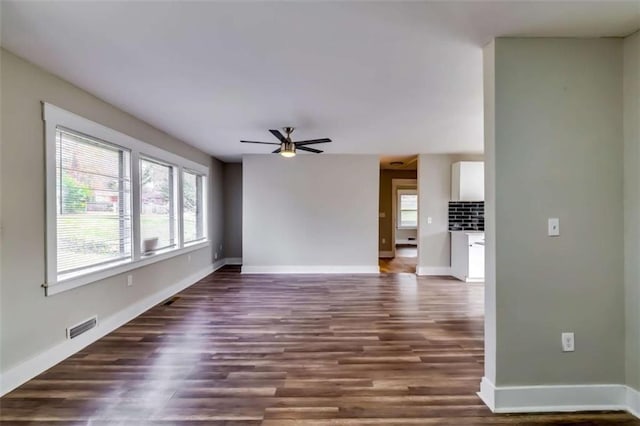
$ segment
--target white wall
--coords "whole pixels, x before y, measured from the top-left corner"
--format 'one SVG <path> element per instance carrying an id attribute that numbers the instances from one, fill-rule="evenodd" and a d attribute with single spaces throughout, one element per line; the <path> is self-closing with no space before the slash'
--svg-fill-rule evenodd
<path id="1" fill-rule="evenodd" d="M 292 159 L 270 154 L 266 155 L 247 155 L 243 157 L 243 272 L 267 272 L 271 271 L 296 272 L 333 271 L 374 272 L 378 271 L 378 209 L 379 161 L 376 155 L 299 155 Z"/>
<path id="2" fill-rule="evenodd" d="M 417 244 L 417 229 L 411 229 L 399 228 L 401 229 L 396 228 L 396 235 L 395 233 L 396 244 Z M 414 238 L 414 240 L 409 240 L 410 238 Z"/>
<path id="3" fill-rule="evenodd" d="M 451 169 L 452 159 L 450 155 L 444 154 L 431 155 L 421 154 L 418 158 L 419 223 L 418 228 L 419 249 L 417 271 L 418 275 L 448 275 L 450 267 L 450 236 L 448 230 L 448 205 L 451 195 Z M 432 223 L 428 223 L 427 217 L 432 217 Z"/>
<path id="4" fill-rule="evenodd" d="M 161 293 L 174 284 L 197 272 L 211 267 L 214 248 L 222 244 L 222 186 L 221 163 L 202 152 L 185 144 L 104 102 L 99 99 L 2 49 L 1 53 L 2 125 L 2 162 L 1 166 L 2 200 L 2 235 L 3 245 L 0 290 L 3 295 L 0 308 L 0 370 L 4 379 L 22 365 L 45 351 L 65 345 L 65 328 L 97 314 L 102 324 L 149 297 Z M 187 262 L 187 256 L 180 256 L 131 271 L 135 285 L 127 288 L 125 275 L 119 275 L 46 298 L 42 287 L 45 275 L 45 230 L 44 145 L 41 101 L 46 101 L 141 140 L 210 167 L 210 236 L 213 246 L 190 253 L 192 262 Z"/>
<path id="5" fill-rule="evenodd" d="M 490 329 L 486 341 L 488 361 L 495 347 L 495 366 L 487 366 L 487 374 L 495 373 L 495 384 L 499 386 L 624 383 L 624 310 L 622 205 L 623 201 L 622 44 L 620 39 L 549 39 L 496 39 L 494 64 L 485 68 L 485 73 L 495 66 L 494 80 L 486 75 L 485 95 L 495 83 L 495 116 L 489 118 L 485 163 L 487 182 L 487 295 L 495 293 L 495 312 L 487 312 L 487 317 L 496 316 L 496 336 L 491 342 Z M 562 331 L 575 331 L 576 352 L 562 353 L 560 339 Z M 561 237 L 551 238 L 546 235 L 548 217 L 560 217 Z M 485 60 L 493 60 L 490 48 L 485 53 Z M 495 279 L 490 273 L 494 261 Z M 485 110 L 489 116 L 494 110 L 490 107 Z"/>
<path id="6" fill-rule="evenodd" d="M 624 94 L 624 133 L 625 145 L 624 149 L 625 191 L 625 290 L 626 312 L 626 375 L 628 385 L 640 391 L 640 234 L 640 33 L 636 32 L 633 36 L 628 37 L 624 42 L 624 78 L 623 82 Z"/>

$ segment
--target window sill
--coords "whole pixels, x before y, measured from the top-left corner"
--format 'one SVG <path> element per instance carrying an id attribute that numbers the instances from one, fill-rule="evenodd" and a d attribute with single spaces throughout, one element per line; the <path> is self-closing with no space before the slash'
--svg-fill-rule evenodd
<path id="1" fill-rule="evenodd" d="M 59 279 L 56 283 L 44 284 L 45 292 L 46 297 L 56 294 L 98 281 L 142 267 L 207 247 L 210 245 L 208 240 L 191 243 L 183 248 L 163 251 L 155 254 L 146 255 L 136 261 L 128 261 L 112 264 L 100 269 L 78 275 L 77 274 Z"/>

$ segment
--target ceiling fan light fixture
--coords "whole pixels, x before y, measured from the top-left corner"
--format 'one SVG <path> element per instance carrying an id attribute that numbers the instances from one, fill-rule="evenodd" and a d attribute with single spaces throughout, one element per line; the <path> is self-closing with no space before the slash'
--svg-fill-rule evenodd
<path id="1" fill-rule="evenodd" d="M 308 146 L 311 145 L 322 144 L 332 142 L 330 138 L 313 139 L 309 140 L 295 141 L 295 142 L 291 140 L 291 134 L 295 128 L 292 127 L 286 127 L 282 129 L 287 133 L 285 137 L 279 130 L 271 129 L 268 131 L 280 141 L 278 142 L 266 142 L 241 140 L 240 143 L 248 143 L 266 145 L 275 145 L 280 146 L 271 153 L 275 154 L 279 154 L 286 158 L 290 158 L 296 156 L 298 150 L 318 154 L 322 153 L 324 151 Z"/>
<path id="2" fill-rule="evenodd" d="M 283 142 L 281 145 L 281 149 L 280 153 L 282 157 L 289 158 L 294 157 L 296 154 L 296 150 L 295 146 L 296 145 L 291 142 Z"/>

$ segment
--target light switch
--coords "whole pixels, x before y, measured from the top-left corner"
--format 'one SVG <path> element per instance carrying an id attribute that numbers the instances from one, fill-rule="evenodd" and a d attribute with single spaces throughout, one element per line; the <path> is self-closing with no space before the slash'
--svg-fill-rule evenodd
<path id="1" fill-rule="evenodd" d="M 427 222 L 428 224 L 432 224 L 432 217 L 427 217 Z"/>
<path id="2" fill-rule="evenodd" d="M 559 222 L 559 218 L 549 218 L 548 221 L 548 236 L 559 236 L 560 234 Z"/>

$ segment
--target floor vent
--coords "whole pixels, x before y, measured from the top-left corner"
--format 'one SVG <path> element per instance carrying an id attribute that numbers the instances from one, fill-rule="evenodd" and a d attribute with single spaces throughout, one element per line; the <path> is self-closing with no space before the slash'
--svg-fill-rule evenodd
<path id="1" fill-rule="evenodd" d="M 67 338 L 72 339 L 96 327 L 97 323 L 97 316 L 93 317 L 74 326 L 70 327 L 66 329 L 67 333 Z"/>
<path id="2" fill-rule="evenodd" d="M 162 304 L 165 306 L 169 306 L 171 305 L 179 299 L 181 298 L 177 296 L 175 296 L 167 300 Z"/>

